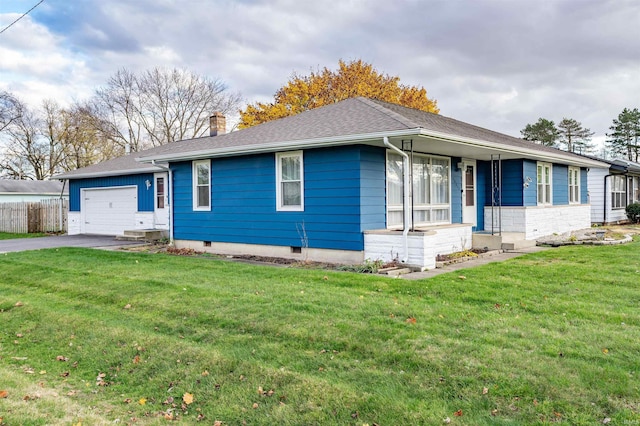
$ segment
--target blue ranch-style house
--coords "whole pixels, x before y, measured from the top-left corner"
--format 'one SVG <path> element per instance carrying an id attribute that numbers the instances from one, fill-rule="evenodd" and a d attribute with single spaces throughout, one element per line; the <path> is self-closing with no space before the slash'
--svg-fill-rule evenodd
<path id="1" fill-rule="evenodd" d="M 59 179 L 69 179 L 70 196 L 69 233 L 119 234 L 128 229 L 165 229 L 176 246 L 224 254 L 250 254 L 358 264 L 366 259 L 397 260 L 417 268 L 434 268 L 437 256 L 475 247 L 501 248 L 534 241 L 542 236 L 590 227 L 591 215 L 587 189 L 587 169 L 605 166 L 597 160 L 538 145 L 446 117 L 368 98 L 354 98 L 235 132 L 225 133 L 224 117 L 217 114 L 211 117 L 211 136 L 176 142 L 59 175 Z"/>

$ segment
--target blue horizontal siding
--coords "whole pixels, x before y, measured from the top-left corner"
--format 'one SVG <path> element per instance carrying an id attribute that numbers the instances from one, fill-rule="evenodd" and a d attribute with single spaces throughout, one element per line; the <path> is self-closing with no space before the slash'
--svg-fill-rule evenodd
<path id="1" fill-rule="evenodd" d="M 462 195 L 463 175 L 464 171 L 456 166 L 461 160 L 461 158 L 455 157 L 451 159 L 451 186 L 450 190 L 451 198 L 451 223 L 462 223 Z"/>
<path id="2" fill-rule="evenodd" d="M 211 159 L 212 195 L 212 211 L 193 211 L 191 162 L 171 163 L 174 174 L 174 237 L 178 239 L 233 243 L 262 244 L 288 246 L 301 246 L 301 234 L 303 225 L 311 248 L 354 250 L 363 250 L 363 229 L 384 228 L 385 213 L 384 149 L 362 146 L 345 147 L 308 150 L 304 152 L 304 198 L 305 210 L 301 212 L 276 211 L 276 185 L 275 154 L 260 154 L 248 156 Z"/>
<path id="3" fill-rule="evenodd" d="M 580 173 L 580 196 L 581 198 L 580 203 L 583 204 L 588 204 L 589 202 L 588 185 L 588 173 L 586 169 L 585 168 L 581 168 Z"/>
<path id="4" fill-rule="evenodd" d="M 101 188 L 125 186 L 136 186 L 138 191 L 138 211 L 143 212 L 147 212 L 154 211 L 154 177 L 152 173 L 145 173 L 143 174 L 95 178 L 79 179 L 74 179 L 69 181 L 69 193 L 70 201 L 69 210 L 75 212 L 79 212 L 81 204 L 81 196 L 80 198 L 81 189 L 92 188 Z M 150 182 L 151 186 L 147 189 L 146 181 Z"/>
<path id="5" fill-rule="evenodd" d="M 568 166 L 564 165 L 554 164 L 552 167 L 552 191 L 553 205 L 569 205 L 568 175 Z"/>
<path id="6" fill-rule="evenodd" d="M 523 206 L 523 160 L 506 160 L 502 162 L 502 206 Z"/>
<path id="7" fill-rule="evenodd" d="M 523 160 L 523 172 L 522 179 L 520 183 L 523 194 L 524 206 L 537 206 L 537 162 L 530 160 Z M 528 183 L 528 187 L 524 188 L 524 184 L 526 182 Z"/>

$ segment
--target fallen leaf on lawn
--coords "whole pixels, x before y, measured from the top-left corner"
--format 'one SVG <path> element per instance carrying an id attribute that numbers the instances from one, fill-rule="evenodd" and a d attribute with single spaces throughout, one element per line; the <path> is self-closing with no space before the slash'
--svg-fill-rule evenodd
<path id="1" fill-rule="evenodd" d="M 27 357 L 13 357 L 10 359 L 22 361 L 24 360 L 26 360 L 29 358 Z"/>
<path id="2" fill-rule="evenodd" d="M 42 370 L 38 373 L 41 375 L 47 374 L 47 371 L 46 370 Z"/>
<path id="3" fill-rule="evenodd" d="M 466 276 L 462 275 L 461 275 L 457 277 L 460 278 L 458 279 L 465 280 L 466 278 Z"/>
<path id="4" fill-rule="evenodd" d="M 32 398 L 31 397 L 30 395 L 26 395 L 22 397 L 23 401 L 28 401 Z"/>
<path id="5" fill-rule="evenodd" d="M 259 404 L 257 403 L 253 403 L 252 407 L 253 409 L 257 409 L 259 406 Z"/>
<path id="6" fill-rule="evenodd" d="M 329 279 L 328 276 L 325 275 L 323 278 L 323 280 L 328 280 Z"/>
<path id="7" fill-rule="evenodd" d="M 140 358 L 139 355 L 136 355 L 133 360 L 134 365 L 135 364 L 138 364 L 140 362 Z"/>
<path id="8" fill-rule="evenodd" d="M 611 418 L 609 418 L 607 417 L 603 419 L 602 424 L 609 424 L 611 422 Z M 1 418 L 0 420 L 1 422 Z"/>
<path id="9" fill-rule="evenodd" d="M 170 396 L 163 402 L 164 405 L 168 405 L 173 403 L 174 402 L 174 398 Z"/>
<path id="10" fill-rule="evenodd" d="M 21 333 L 16 333 L 16 337 L 21 338 L 23 337 L 23 334 Z"/>
<path id="11" fill-rule="evenodd" d="M 482 391 L 483 396 L 484 395 L 488 394 L 489 389 L 486 387 L 484 387 Z"/>
<path id="12" fill-rule="evenodd" d="M 491 411 L 491 415 L 493 416 L 497 416 L 498 412 L 498 410 L 496 409 L 492 410 Z"/>
<path id="13" fill-rule="evenodd" d="M 275 393 L 273 389 L 271 389 L 265 394 L 270 397 Z"/>
<path id="14" fill-rule="evenodd" d="M 63 377 L 68 377 L 70 373 L 67 371 L 60 373 L 60 376 Z"/>
<path id="15" fill-rule="evenodd" d="M 172 412 L 168 412 L 164 414 L 165 421 L 166 420 L 174 420 L 175 418 L 173 413 Z"/>
<path id="16" fill-rule="evenodd" d="M 77 392 L 76 390 L 72 390 L 70 391 L 65 395 L 70 396 L 74 396 L 78 393 Z"/>
<path id="17" fill-rule="evenodd" d="M 463 412 L 461 409 L 457 411 L 454 414 L 454 416 L 459 417 L 463 416 Z"/>
<path id="18" fill-rule="evenodd" d="M 258 388 L 258 395 L 262 396 L 263 394 L 264 396 L 264 391 L 262 387 L 260 385 Z"/>
<path id="19" fill-rule="evenodd" d="M 189 405 L 189 404 L 193 403 L 194 398 L 193 394 L 189 393 L 185 393 L 183 396 L 183 400 L 185 404 Z"/>
<path id="20" fill-rule="evenodd" d="M 495 309 L 500 309 L 501 307 L 502 306 L 498 303 L 497 302 L 494 306 Z"/>
<path id="21" fill-rule="evenodd" d="M 141 405 L 145 405 L 147 400 L 145 399 L 147 398 L 140 398 L 138 402 Z"/>
<path id="22" fill-rule="evenodd" d="M 554 415 L 558 418 L 562 417 L 562 414 L 558 412 L 555 412 L 554 410 Z"/>
<path id="23" fill-rule="evenodd" d="M 406 323 L 412 324 L 416 324 L 417 321 L 415 317 L 410 317 L 406 319 Z"/>
<path id="24" fill-rule="evenodd" d="M 201 421 L 205 419 L 205 417 L 201 412 L 196 418 L 197 421 Z"/>
<path id="25" fill-rule="evenodd" d="M 131 308 L 131 304 L 126 304 L 123 309 L 129 309 Z"/>
<path id="26" fill-rule="evenodd" d="M 447 418 L 443 419 L 443 423 L 448 424 L 452 423 L 451 422 L 451 419 L 449 417 L 445 417 Z"/>
<path id="27" fill-rule="evenodd" d="M 8 391 L 4 390 L 0 390 L 0 398 L 7 398 L 8 396 Z"/>
<path id="28" fill-rule="evenodd" d="M 222 424 L 222 421 L 217 420 L 214 422 L 214 426 L 222 426 L 223 422 Z"/>
<path id="29" fill-rule="evenodd" d="M 23 305 L 23 303 L 19 301 L 13 306 L 18 307 L 24 306 Z"/>
<path id="30" fill-rule="evenodd" d="M 201 373 L 201 376 L 205 377 L 209 375 L 209 373 L 206 369 L 205 371 Z"/>
<path id="31" fill-rule="evenodd" d="M 68 361 L 68 358 L 60 355 L 56 357 L 56 360 L 59 361 L 64 362 Z"/>
<path id="32" fill-rule="evenodd" d="M 607 354 L 609 352 L 608 348 L 603 348 L 602 350 L 603 354 Z"/>

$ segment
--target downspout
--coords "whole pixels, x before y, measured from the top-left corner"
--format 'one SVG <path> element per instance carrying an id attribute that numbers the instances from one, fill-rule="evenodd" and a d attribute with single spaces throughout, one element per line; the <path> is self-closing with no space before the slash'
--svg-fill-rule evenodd
<path id="1" fill-rule="evenodd" d="M 408 246 L 408 234 L 411 227 L 411 216 L 410 199 L 409 195 L 410 193 L 409 166 L 409 155 L 390 143 L 388 137 L 384 136 L 383 141 L 384 145 L 396 152 L 403 157 L 403 181 L 404 193 L 403 202 L 404 224 L 403 233 L 404 255 L 402 262 L 407 263 L 409 255 Z"/>
<path id="2" fill-rule="evenodd" d="M 60 232 L 64 231 L 63 226 L 64 226 L 63 209 L 63 199 L 64 189 L 66 185 L 67 181 L 68 180 L 63 180 L 63 185 L 59 198 L 60 202 L 59 203 L 59 224 Z"/>
<path id="3" fill-rule="evenodd" d="M 173 194 L 172 187 L 173 177 L 172 170 L 168 167 L 162 165 L 156 164 L 155 160 L 152 160 L 151 162 L 153 166 L 157 167 L 168 172 L 168 176 L 167 189 L 168 193 L 169 213 L 169 235 L 170 245 L 174 245 L 174 226 L 173 203 Z"/>
<path id="4" fill-rule="evenodd" d="M 603 226 L 605 226 L 607 222 L 606 223 L 607 211 L 607 178 L 608 178 L 614 175 L 610 174 L 609 174 L 604 176 L 604 183 L 603 206 L 604 204 L 603 211 Z M 611 191 L 608 192 L 611 193 Z"/>

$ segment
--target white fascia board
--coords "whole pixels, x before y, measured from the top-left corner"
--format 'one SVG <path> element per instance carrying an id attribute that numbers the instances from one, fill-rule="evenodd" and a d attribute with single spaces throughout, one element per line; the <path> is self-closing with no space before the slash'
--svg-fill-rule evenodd
<path id="1" fill-rule="evenodd" d="M 609 167 L 606 163 L 584 157 L 579 159 L 566 155 L 561 152 L 555 155 L 548 152 L 538 150 L 534 148 L 527 148 L 511 146 L 487 141 L 457 136 L 453 136 L 448 134 L 430 131 L 424 129 L 420 129 L 420 135 L 459 144 L 473 146 L 488 149 L 493 149 L 504 152 L 523 155 L 526 157 L 530 157 L 557 163 L 559 160 L 571 165 L 586 167 L 608 168 Z"/>
<path id="2" fill-rule="evenodd" d="M 308 139 L 304 140 L 286 141 L 280 141 L 266 144 L 238 146 L 203 150 L 136 158 L 137 162 L 150 163 L 153 161 L 186 161 L 204 158 L 208 158 L 270 152 L 289 150 L 293 150 L 342 145 L 347 145 L 357 142 L 376 140 L 382 141 L 383 136 L 394 137 L 415 136 L 419 134 L 420 129 L 406 129 L 384 132 L 378 132 L 365 134 L 343 135 L 336 137 Z"/>
<path id="3" fill-rule="evenodd" d="M 98 172 L 93 172 L 81 173 L 65 176 L 65 174 L 58 175 L 51 178 L 61 180 L 69 180 L 90 178 L 105 177 L 113 176 L 132 175 L 146 173 L 155 173 L 165 171 L 158 167 L 144 167 L 146 168 L 135 169 L 117 170 L 113 170 Z"/>

